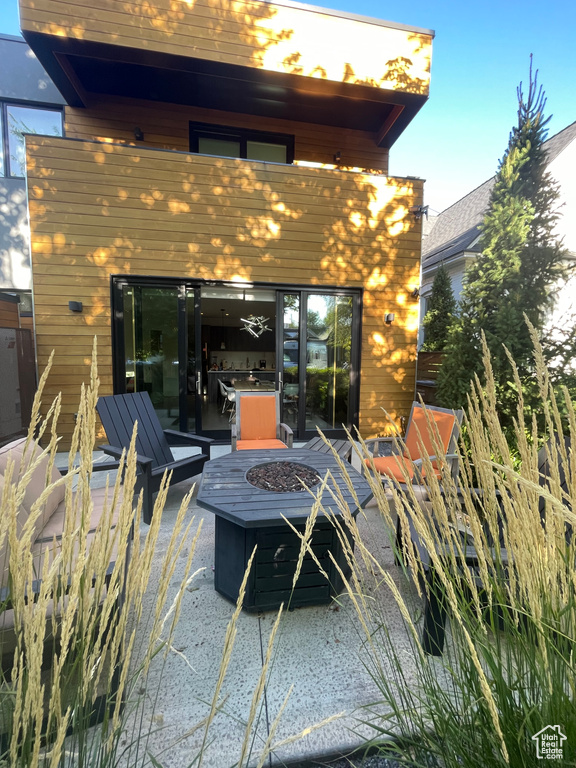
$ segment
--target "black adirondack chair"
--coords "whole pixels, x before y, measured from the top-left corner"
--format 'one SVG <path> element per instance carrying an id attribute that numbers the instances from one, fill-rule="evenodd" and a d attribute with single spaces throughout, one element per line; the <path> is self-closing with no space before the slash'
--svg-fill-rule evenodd
<path id="1" fill-rule="evenodd" d="M 147 391 L 127 394 L 100 397 L 97 404 L 97 411 L 104 427 L 109 444 L 99 446 L 105 453 L 116 458 L 120 457 L 123 449 L 129 447 L 135 420 L 138 422 L 136 445 L 139 476 L 137 490 L 143 489 L 143 521 L 150 524 L 153 508 L 153 496 L 159 489 L 164 472 L 168 470 L 172 472 L 172 483 L 177 483 L 201 473 L 205 462 L 209 460 L 212 439 L 172 430 L 163 430 L 159 421 Z M 200 446 L 201 453 L 176 461 L 169 446 Z"/>

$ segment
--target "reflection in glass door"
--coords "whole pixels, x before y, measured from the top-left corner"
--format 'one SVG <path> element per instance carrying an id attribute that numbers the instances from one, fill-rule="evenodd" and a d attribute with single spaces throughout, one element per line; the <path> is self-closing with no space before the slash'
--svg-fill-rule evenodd
<path id="1" fill-rule="evenodd" d="M 180 403 L 182 390 L 183 368 L 178 364 L 182 356 L 180 348 L 182 344 L 182 313 L 181 291 L 179 287 L 167 287 L 123 285 L 125 380 L 125 392 L 147 391 L 163 428 L 180 429 Z"/>
<path id="2" fill-rule="evenodd" d="M 306 402 L 305 425 L 306 431 L 314 431 L 317 426 L 324 430 L 342 429 L 342 425 L 349 425 L 349 409 L 351 378 L 351 358 L 353 298 L 349 296 L 309 293 L 307 297 L 306 314 Z"/>
<path id="3" fill-rule="evenodd" d="M 185 332 L 180 342 L 184 384 L 183 389 L 184 395 L 181 401 L 181 415 L 183 423 L 182 430 L 187 432 L 196 433 L 200 431 L 200 418 L 199 408 L 202 398 L 204 373 L 206 369 L 205 357 L 201 350 L 200 341 L 197 337 L 199 304 L 198 288 L 185 288 L 185 301 L 184 316 Z"/>
<path id="4" fill-rule="evenodd" d="M 291 427 L 296 434 L 298 430 L 299 400 L 300 389 L 299 372 L 300 295 L 296 294 L 283 294 L 282 299 L 283 325 L 282 334 L 282 352 L 283 362 L 280 368 L 280 377 L 282 398 L 281 421 Z"/>

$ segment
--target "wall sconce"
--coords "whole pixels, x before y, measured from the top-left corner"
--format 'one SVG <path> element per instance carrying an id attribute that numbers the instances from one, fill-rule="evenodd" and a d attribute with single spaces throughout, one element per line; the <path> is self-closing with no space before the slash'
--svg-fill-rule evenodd
<path id="1" fill-rule="evenodd" d="M 143 141 L 144 139 L 144 134 L 141 128 L 139 127 L 135 127 L 134 130 L 134 135 L 135 139 L 139 141 Z"/>
<path id="2" fill-rule="evenodd" d="M 385 320 L 386 324 L 390 324 L 394 321 L 395 317 L 395 314 L 393 313 L 388 313 L 386 314 L 385 315 Z"/>
<path id="3" fill-rule="evenodd" d="M 80 313 L 83 311 L 83 306 L 82 302 L 76 301 L 69 301 L 68 306 L 70 311 Z"/>
<path id="4" fill-rule="evenodd" d="M 427 220 L 428 216 L 429 205 L 416 205 L 418 206 L 413 206 L 409 208 L 410 213 L 412 213 L 414 217 L 417 221 L 421 219 L 424 214 Z"/>
<path id="5" fill-rule="evenodd" d="M 420 294 L 419 287 L 415 287 L 410 294 L 412 298 L 417 299 L 419 298 Z"/>
<path id="6" fill-rule="evenodd" d="M 336 165 L 340 165 L 342 160 L 342 156 L 341 151 L 338 151 L 334 154 L 333 159 L 334 157 L 334 162 Z"/>

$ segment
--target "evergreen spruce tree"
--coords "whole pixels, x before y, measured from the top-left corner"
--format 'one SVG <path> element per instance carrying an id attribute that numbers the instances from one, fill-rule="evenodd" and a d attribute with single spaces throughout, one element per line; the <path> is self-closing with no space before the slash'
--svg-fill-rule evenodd
<path id="1" fill-rule="evenodd" d="M 423 325 L 425 329 L 425 340 L 421 351 L 443 351 L 447 343 L 449 328 L 453 321 L 456 312 L 457 304 L 453 293 L 449 274 L 445 266 L 441 264 L 437 271 L 433 282 L 431 294 L 426 313 L 423 319 Z"/>
<path id="2" fill-rule="evenodd" d="M 480 338 L 483 330 L 491 352 L 499 399 L 501 417 L 510 424 L 513 417 L 515 394 L 512 387 L 510 367 L 503 345 L 507 347 L 518 367 L 529 400 L 532 371 L 532 348 L 524 314 L 540 332 L 553 302 L 555 286 L 560 278 L 567 276 L 566 253 L 554 235 L 559 195 L 558 187 L 547 170 L 544 144 L 549 118 L 544 117 L 545 95 L 532 73 L 531 63 L 528 93 L 525 100 L 521 83 L 518 89 L 518 122 L 510 134 L 508 146 L 498 168 L 487 212 L 481 228 L 480 255 L 465 273 L 459 316 L 451 328 L 446 349 L 447 355 L 438 377 L 438 399 L 443 406 L 456 407 L 465 405 L 471 379 L 476 374 L 483 380 Z"/>

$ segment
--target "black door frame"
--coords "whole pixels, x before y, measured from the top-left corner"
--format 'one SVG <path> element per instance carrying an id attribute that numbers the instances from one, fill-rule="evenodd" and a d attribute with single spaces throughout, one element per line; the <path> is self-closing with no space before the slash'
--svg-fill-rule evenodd
<path id="1" fill-rule="evenodd" d="M 348 407 L 348 422 L 351 428 L 359 425 L 359 369 L 361 357 L 361 326 L 362 296 L 359 290 L 349 289 L 327 288 L 323 286 L 310 286 L 294 288 L 290 286 L 283 286 L 278 289 L 277 310 L 277 361 L 276 366 L 280 379 L 277 389 L 283 390 L 283 346 L 284 342 L 283 325 L 279 318 L 283 319 L 284 305 L 284 296 L 299 292 L 298 365 L 298 381 L 299 391 L 297 430 L 298 440 L 307 440 L 317 436 L 317 430 L 306 429 L 306 405 L 307 383 L 306 378 L 307 356 L 307 321 L 308 299 L 310 295 L 324 294 L 338 296 L 352 296 L 352 317 L 351 336 L 353 341 L 351 349 L 349 402 Z M 338 437 L 345 437 L 345 429 L 323 430 L 327 436 Z"/>
<path id="2" fill-rule="evenodd" d="M 188 331 L 187 292 L 194 288 L 195 338 L 195 351 L 196 367 L 194 379 L 195 390 L 198 395 L 198 351 L 201 346 L 201 334 L 197 318 L 199 318 L 199 287 L 191 286 L 180 280 L 161 278 L 142 278 L 134 279 L 130 276 L 114 277 L 111 284 L 112 318 L 113 387 L 115 395 L 126 393 L 123 288 L 130 285 L 135 290 L 144 287 L 175 287 L 178 291 L 177 301 L 178 335 L 177 343 L 178 353 L 178 381 L 179 431 L 188 432 L 187 406 L 188 368 Z M 196 396 L 195 403 L 195 423 L 199 423 L 200 400 Z M 140 316 L 143 303 L 134 301 L 134 305 Z M 141 325 L 135 315 L 135 325 L 137 334 Z M 136 381 L 137 390 L 141 389 L 141 382 Z M 138 377 L 139 369 L 137 365 L 134 373 Z"/>
<path id="3" fill-rule="evenodd" d="M 200 292 L 203 286 L 228 287 L 235 289 L 247 287 L 262 288 L 277 291 L 276 346 L 276 389 L 282 390 L 283 360 L 283 295 L 300 293 L 299 358 L 299 381 L 300 389 L 297 439 L 306 440 L 317 435 L 316 431 L 306 430 L 305 404 L 306 398 L 306 316 L 308 295 L 321 293 L 353 297 L 352 333 L 348 419 L 350 427 L 358 427 L 359 423 L 361 341 L 362 289 L 320 285 L 284 284 L 253 282 L 247 284 L 186 278 L 134 275 L 111 275 L 112 341 L 113 385 L 115 394 L 126 393 L 124 326 L 123 297 L 123 286 L 174 287 L 179 288 L 178 305 L 179 398 L 179 421 L 181 431 L 187 431 L 188 341 L 188 327 L 187 292 L 194 289 L 195 367 L 195 421 L 197 433 L 218 438 L 225 439 L 229 430 L 222 430 L 217 433 L 202 430 L 201 417 L 201 399 L 197 381 L 202 381 L 201 304 Z M 343 429 L 325 430 L 327 436 L 342 437 L 346 434 Z"/>

